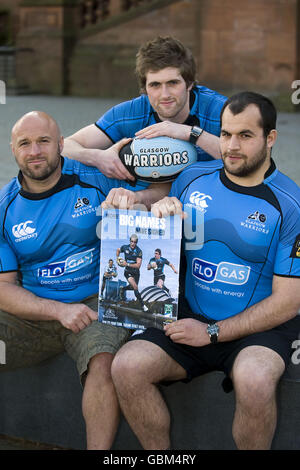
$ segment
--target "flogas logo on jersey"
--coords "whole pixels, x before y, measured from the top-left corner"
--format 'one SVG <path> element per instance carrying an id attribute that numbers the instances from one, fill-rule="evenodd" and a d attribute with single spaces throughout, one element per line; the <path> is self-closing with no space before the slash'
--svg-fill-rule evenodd
<path id="1" fill-rule="evenodd" d="M 250 272 L 250 267 L 226 262 L 220 262 L 219 264 L 215 264 L 198 258 L 194 258 L 192 265 L 192 274 L 199 279 L 205 282 L 210 283 L 217 281 L 225 283 L 237 285 L 241 285 L 245 284 L 248 280 Z"/>
<path id="2" fill-rule="evenodd" d="M 94 248 L 84 252 L 78 253 L 71 256 L 66 259 L 66 260 L 48 264 L 38 269 L 38 277 L 48 278 L 61 276 L 64 274 L 72 272 L 77 271 L 87 266 L 92 263 L 93 259 L 93 251 L 95 250 Z"/>
<path id="3" fill-rule="evenodd" d="M 12 232 L 15 238 L 15 241 L 18 242 L 32 238 L 36 238 L 37 237 L 36 228 L 29 226 L 34 222 L 30 220 L 25 221 L 27 222 L 22 222 L 13 226 L 12 228 Z"/>

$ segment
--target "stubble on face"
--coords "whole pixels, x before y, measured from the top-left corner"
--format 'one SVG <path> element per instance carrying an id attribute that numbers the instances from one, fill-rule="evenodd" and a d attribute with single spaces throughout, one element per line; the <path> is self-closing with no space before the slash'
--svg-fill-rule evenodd
<path id="1" fill-rule="evenodd" d="M 232 154 L 232 152 L 225 152 L 222 156 L 224 167 L 227 172 L 232 175 L 240 177 L 248 177 L 256 173 L 265 163 L 268 156 L 267 148 L 266 141 L 259 152 L 253 157 L 250 161 L 246 155 L 240 153 L 236 154 Z M 239 165 L 233 165 L 230 161 L 231 156 L 235 157 L 243 162 Z"/>
<path id="2" fill-rule="evenodd" d="M 60 150 L 58 145 L 56 157 L 53 161 L 49 160 L 45 157 L 36 158 L 34 161 L 29 160 L 23 163 L 18 162 L 20 169 L 23 175 L 33 180 L 38 181 L 42 181 L 46 180 L 54 174 L 58 168 L 60 164 L 61 160 Z"/>

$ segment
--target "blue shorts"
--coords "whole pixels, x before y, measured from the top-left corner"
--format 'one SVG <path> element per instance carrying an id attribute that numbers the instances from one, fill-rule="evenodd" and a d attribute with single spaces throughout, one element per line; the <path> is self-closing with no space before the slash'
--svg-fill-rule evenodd
<path id="1" fill-rule="evenodd" d="M 187 382 L 196 377 L 212 371 L 222 371 L 227 375 L 222 384 L 225 392 L 230 392 L 233 388 L 231 380 L 229 376 L 236 358 L 240 351 L 249 346 L 264 346 L 278 353 L 284 361 L 286 368 L 290 361 L 290 358 L 293 352 L 292 345 L 293 341 L 298 338 L 300 331 L 300 317 L 298 314 L 296 317 L 282 324 L 277 327 L 266 331 L 253 334 L 236 340 L 225 342 L 221 342 L 201 347 L 195 347 L 183 344 L 175 343 L 161 330 L 154 328 L 149 328 L 139 334 L 134 334 L 129 341 L 138 340 L 144 340 L 149 341 L 157 345 L 161 348 L 187 371 L 187 378 L 182 381 Z"/>

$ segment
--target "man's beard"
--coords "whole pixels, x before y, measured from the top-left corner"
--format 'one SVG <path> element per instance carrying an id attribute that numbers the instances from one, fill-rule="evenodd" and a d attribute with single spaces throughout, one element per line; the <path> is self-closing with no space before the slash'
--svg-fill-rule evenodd
<path id="1" fill-rule="evenodd" d="M 57 159 L 52 162 L 47 162 L 47 166 L 40 170 L 38 170 L 30 169 L 28 165 L 24 166 L 21 167 L 21 170 L 22 174 L 33 180 L 38 181 L 42 181 L 48 179 L 57 169 L 60 164 L 61 159 L 60 152 L 58 149 L 57 155 Z"/>
<path id="2" fill-rule="evenodd" d="M 268 155 L 267 148 L 265 144 L 259 153 L 256 154 L 255 158 L 251 159 L 251 161 L 247 161 L 247 156 L 243 154 L 234 154 L 227 151 L 222 157 L 223 162 L 225 170 L 230 174 L 235 176 L 242 177 L 247 177 L 252 175 L 262 167 L 266 160 Z M 227 155 L 231 155 L 239 157 L 243 160 L 243 164 L 236 168 L 227 164 L 226 160 Z"/>

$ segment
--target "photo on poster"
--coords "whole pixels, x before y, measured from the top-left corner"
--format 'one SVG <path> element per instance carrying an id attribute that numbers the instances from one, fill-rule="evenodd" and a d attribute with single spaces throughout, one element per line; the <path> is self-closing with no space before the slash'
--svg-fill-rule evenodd
<path id="1" fill-rule="evenodd" d="M 182 221 L 179 215 L 162 218 L 154 217 L 151 212 L 127 210 L 108 209 L 102 211 L 99 292 L 98 317 L 100 322 L 132 329 L 145 329 L 150 326 L 163 329 L 164 324 L 177 320 L 178 311 L 179 281 L 179 271 L 181 240 Z"/>

